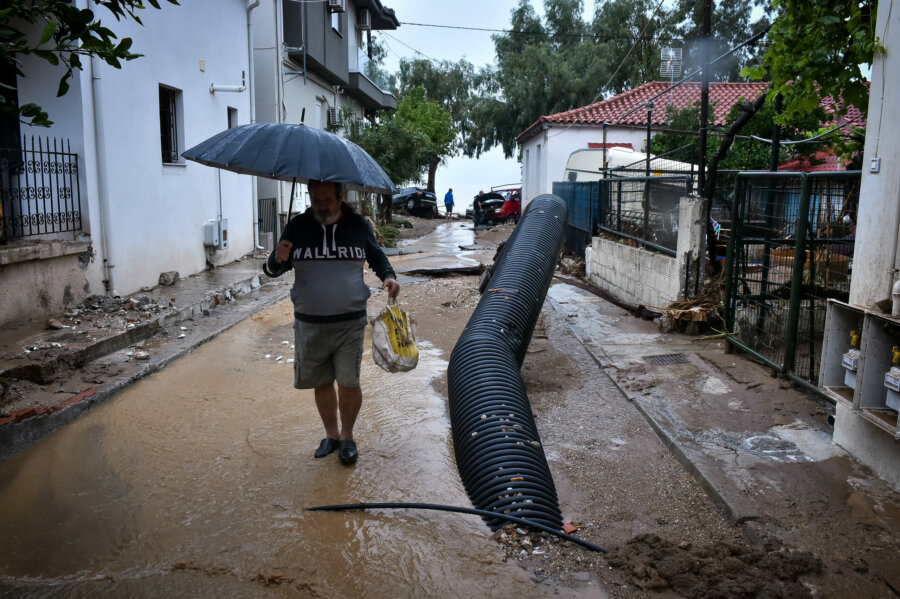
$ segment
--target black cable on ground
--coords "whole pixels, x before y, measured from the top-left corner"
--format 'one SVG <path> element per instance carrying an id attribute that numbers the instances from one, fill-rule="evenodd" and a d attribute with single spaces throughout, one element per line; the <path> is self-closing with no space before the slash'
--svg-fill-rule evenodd
<path id="1" fill-rule="evenodd" d="M 559 530 L 528 520 L 506 514 L 471 508 L 437 504 L 421 503 L 388 502 L 384 503 L 363 503 L 320 506 L 305 508 L 305 511 L 342 511 L 376 509 L 418 509 L 453 512 L 477 515 L 483 518 L 497 518 L 528 527 L 540 530 L 594 551 L 606 554 L 607 550 L 599 546 Z"/>

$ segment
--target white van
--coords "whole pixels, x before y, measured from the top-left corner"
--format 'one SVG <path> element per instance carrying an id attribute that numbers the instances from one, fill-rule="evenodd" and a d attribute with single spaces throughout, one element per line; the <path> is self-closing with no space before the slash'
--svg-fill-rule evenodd
<path id="1" fill-rule="evenodd" d="M 647 154 L 620 147 L 612 147 L 605 150 L 601 149 L 587 149 L 577 150 L 571 153 L 567 162 L 563 180 L 569 182 L 596 181 L 603 178 L 603 167 L 604 151 L 608 152 L 607 169 L 622 169 L 626 167 L 635 172 L 632 176 L 644 176 L 644 164 L 647 159 Z M 651 168 L 651 176 L 660 176 L 681 173 L 688 175 L 693 173 L 691 164 L 672 160 L 658 159 L 650 154 Z M 658 170 L 661 166 L 665 168 L 665 172 Z"/>

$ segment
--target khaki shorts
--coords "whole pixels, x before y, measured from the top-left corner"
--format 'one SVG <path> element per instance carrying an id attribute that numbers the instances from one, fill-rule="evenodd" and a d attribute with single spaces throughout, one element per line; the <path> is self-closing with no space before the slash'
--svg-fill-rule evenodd
<path id="1" fill-rule="evenodd" d="M 365 331 L 367 321 L 366 316 L 355 320 L 331 323 L 311 323 L 294 320 L 295 344 L 294 387 L 298 389 L 306 389 L 318 387 L 336 381 L 340 385 L 347 387 L 359 387 L 359 381 Z"/>

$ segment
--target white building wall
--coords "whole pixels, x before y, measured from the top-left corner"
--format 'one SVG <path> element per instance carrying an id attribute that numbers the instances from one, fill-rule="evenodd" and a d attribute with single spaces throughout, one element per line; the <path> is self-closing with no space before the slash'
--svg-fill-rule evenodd
<path id="1" fill-rule="evenodd" d="M 873 61 L 871 89 L 858 214 L 857 241 L 854 254 L 850 299 L 851 304 L 871 306 L 880 301 L 890 299 L 892 284 L 898 279 L 900 223 L 900 134 L 900 38 L 900 12 L 891 12 L 892 2 L 882 2 L 879 6 L 877 27 L 875 32 L 885 47 L 885 52 L 877 54 Z M 873 172 L 871 166 L 874 159 L 879 161 L 879 172 Z"/>
<path id="2" fill-rule="evenodd" d="M 209 93 L 210 84 L 239 85 L 249 70 L 246 3 L 242 0 L 196 0 L 177 6 L 163 4 L 163 9 L 142 12 L 143 27 L 123 20 L 117 24 L 117 34 L 134 38 L 133 50 L 146 56 L 125 64 L 121 71 L 100 63 L 97 70 L 96 100 L 101 108 L 98 125 L 102 167 L 99 177 L 109 202 L 108 241 L 116 292 L 126 294 L 156 283 L 160 272 L 178 270 L 183 276 L 205 270 L 207 258 L 202 235 L 203 224 L 219 215 L 219 181 L 216 169 L 190 162 L 177 165 L 163 165 L 161 157 L 159 111 L 159 84 L 182 90 L 180 151 L 186 149 L 227 128 L 227 108 L 237 108 L 239 125 L 249 122 L 249 93 Z M 215 261 L 222 264 L 253 250 L 252 178 L 224 171 L 221 175 L 221 216 L 228 220 L 230 249 L 216 252 Z M 198 35 L 199 25 L 209 35 Z"/>
<path id="3" fill-rule="evenodd" d="M 522 144 L 523 160 L 523 201 L 525 205 L 538 195 L 552 192 L 552 184 L 556 181 L 563 181 L 565 168 L 570 154 L 576 150 L 587 149 L 589 143 L 603 143 L 603 132 L 601 126 L 571 126 L 553 125 Z M 633 148 L 639 152 L 644 146 L 646 141 L 646 132 L 636 129 L 616 127 L 609 127 L 607 133 L 607 143 L 631 143 Z"/>

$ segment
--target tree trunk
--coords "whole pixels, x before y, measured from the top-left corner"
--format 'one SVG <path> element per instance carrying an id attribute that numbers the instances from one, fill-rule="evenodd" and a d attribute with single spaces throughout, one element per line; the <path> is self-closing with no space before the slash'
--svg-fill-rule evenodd
<path id="1" fill-rule="evenodd" d="M 439 160 L 435 158 L 429 165 L 428 179 L 427 186 L 427 190 L 430 191 L 435 192 L 435 187 L 436 171 L 439 164 Z"/>
<path id="2" fill-rule="evenodd" d="M 379 196 L 380 198 L 378 209 L 378 215 L 377 215 L 379 224 L 384 225 L 392 221 L 392 196 L 387 194 L 383 194 Z"/>
<path id="3" fill-rule="evenodd" d="M 761 108 L 765 100 L 766 92 L 762 92 L 751 104 L 745 102 L 742 106 L 742 113 L 731 125 L 724 135 L 720 146 L 709 162 L 705 184 L 702 194 L 706 201 L 706 242 L 708 257 L 708 265 L 712 270 L 713 274 L 719 274 L 721 267 L 718 261 L 718 253 L 717 240 L 715 239 L 711 220 L 710 220 L 713 196 L 715 192 L 716 186 L 718 163 L 725 157 L 739 132 Z"/>

